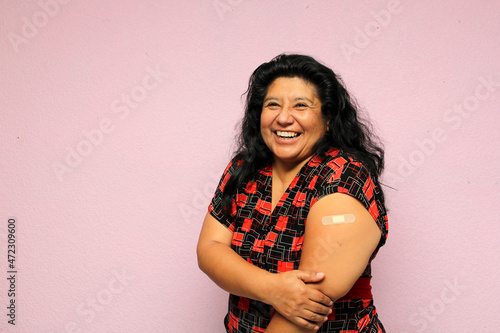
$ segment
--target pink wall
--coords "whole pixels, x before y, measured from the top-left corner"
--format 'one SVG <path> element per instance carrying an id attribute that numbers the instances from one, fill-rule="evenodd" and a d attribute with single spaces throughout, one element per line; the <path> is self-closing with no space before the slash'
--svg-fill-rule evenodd
<path id="1" fill-rule="evenodd" d="M 219 175 L 230 157 L 235 126 L 242 114 L 242 95 L 252 69 L 283 51 L 311 54 L 336 69 L 377 125 L 386 143 L 387 157 L 386 190 L 390 212 L 390 235 L 374 264 L 374 292 L 380 315 L 389 332 L 496 332 L 500 326 L 498 296 L 500 218 L 497 189 L 499 185 L 500 66 L 499 59 L 500 1 L 342 1 L 256 0 L 149 1 L 0 1 L 0 66 L 2 83 L 0 121 L 0 259 L 0 332 L 220 332 L 227 296 L 197 269 L 195 247 L 201 223 Z M 16 327 L 8 324 L 7 236 L 9 216 L 16 219 L 15 289 Z"/>

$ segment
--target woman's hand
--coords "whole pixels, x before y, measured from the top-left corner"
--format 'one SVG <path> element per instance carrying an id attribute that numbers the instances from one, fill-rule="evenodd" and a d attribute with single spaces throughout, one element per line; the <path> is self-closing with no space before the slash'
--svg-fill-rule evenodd
<path id="1" fill-rule="evenodd" d="M 331 312 L 332 300 L 321 292 L 307 285 L 306 283 L 312 283 L 321 281 L 326 276 L 322 273 L 317 273 L 310 271 L 293 270 L 275 275 L 273 288 L 269 296 L 269 304 L 273 306 L 276 311 L 291 322 L 301 327 L 308 329 L 316 329 L 322 325 Z"/>

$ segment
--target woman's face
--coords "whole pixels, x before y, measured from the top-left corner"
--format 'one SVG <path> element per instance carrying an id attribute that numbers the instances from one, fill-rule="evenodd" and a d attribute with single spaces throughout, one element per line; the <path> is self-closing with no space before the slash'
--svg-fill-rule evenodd
<path id="1" fill-rule="evenodd" d="M 273 81 L 269 87 L 264 100 L 261 116 L 261 134 L 266 144 L 273 154 L 275 161 L 296 165 L 304 162 L 313 155 L 313 147 L 318 140 L 323 137 L 326 131 L 326 126 L 321 113 L 321 104 L 314 85 L 298 77 L 289 78 L 281 77 Z"/>

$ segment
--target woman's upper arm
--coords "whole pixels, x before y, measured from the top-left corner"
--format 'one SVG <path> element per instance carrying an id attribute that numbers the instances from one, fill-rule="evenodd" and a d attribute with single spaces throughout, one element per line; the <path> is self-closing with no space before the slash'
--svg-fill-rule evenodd
<path id="1" fill-rule="evenodd" d="M 198 242 L 197 250 L 198 254 L 202 247 L 211 243 L 215 242 L 224 244 L 230 246 L 232 239 L 232 232 L 221 223 L 214 218 L 210 213 L 207 213 L 204 219 Z"/>
<path id="2" fill-rule="evenodd" d="M 323 197 L 313 205 L 308 215 L 300 265 L 300 270 L 311 270 L 325 273 L 325 278 L 321 283 L 315 284 L 316 288 L 335 300 L 340 298 L 346 294 L 364 271 L 381 238 L 381 232 L 373 218 L 362 203 L 350 195 L 342 193 L 334 193 Z M 343 223 L 323 224 L 324 217 L 331 221 L 341 221 L 346 214 L 354 215 L 354 221 L 349 223 Z M 337 216 L 332 219 L 328 216 Z M 347 216 L 346 220 L 353 219 Z"/>

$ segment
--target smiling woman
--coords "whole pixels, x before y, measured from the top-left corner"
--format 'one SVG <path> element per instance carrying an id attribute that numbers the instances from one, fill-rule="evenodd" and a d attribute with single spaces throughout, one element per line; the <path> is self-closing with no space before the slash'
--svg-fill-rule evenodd
<path id="1" fill-rule="evenodd" d="M 373 303 L 370 282 L 372 260 L 387 238 L 387 221 L 382 190 L 377 182 L 383 168 L 383 152 L 364 123 L 359 120 L 357 109 L 340 80 L 333 71 L 310 57 L 301 55 L 281 55 L 256 69 L 250 79 L 238 151 L 224 172 L 203 224 L 197 248 L 199 266 L 214 282 L 230 293 L 228 313 L 225 320 L 226 332 L 385 332 Z M 339 223 L 323 223 L 325 217 L 334 218 Z"/>

